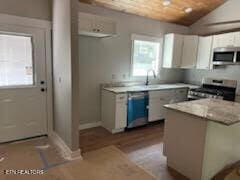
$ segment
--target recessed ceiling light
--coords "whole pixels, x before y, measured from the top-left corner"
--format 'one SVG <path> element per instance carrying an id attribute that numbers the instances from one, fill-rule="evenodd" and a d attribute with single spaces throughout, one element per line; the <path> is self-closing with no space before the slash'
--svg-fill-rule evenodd
<path id="1" fill-rule="evenodd" d="M 163 0 L 162 4 L 165 6 L 167 6 L 171 4 L 171 0 Z"/>
<path id="2" fill-rule="evenodd" d="M 185 13 L 190 13 L 194 10 L 190 7 L 184 9 Z"/>

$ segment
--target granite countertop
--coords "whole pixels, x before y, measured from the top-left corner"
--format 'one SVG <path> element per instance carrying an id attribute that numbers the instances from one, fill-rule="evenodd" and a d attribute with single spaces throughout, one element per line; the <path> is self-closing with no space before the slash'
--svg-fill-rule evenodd
<path id="1" fill-rule="evenodd" d="M 181 83 L 177 83 L 175 84 L 158 84 L 145 86 L 145 85 L 132 86 L 124 87 L 106 87 L 102 89 L 109 91 L 110 91 L 114 93 L 123 93 L 132 92 L 149 91 L 160 90 L 171 89 L 186 88 L 195 89 L 193 88 L 198 88 L 199 86 L 188 84 Z"/>
<path id="2" fill-rule="evenodd" d="M 212 121 L 226 125 L 231 125 L 240 122 L 240 105 L 239 103 L 222 100 L 214 99 L 202 99 L 200 100 L 190 101 L 181 103 L 171 104 L 165 105 L 164 107 L 193 115 L 203 118 L 203 119 Z"/>

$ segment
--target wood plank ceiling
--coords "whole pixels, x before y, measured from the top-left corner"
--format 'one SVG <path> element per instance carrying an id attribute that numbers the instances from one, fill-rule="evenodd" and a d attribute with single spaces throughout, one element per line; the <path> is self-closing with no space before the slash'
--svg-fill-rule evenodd
<path id="1" fill-rule="evenodd" d="M 78 0 L 81 2 L 90 4 L 111 9 L 119 11 L 137 15 L 157 20 L 173 23 L 189 26 L 198 20 L 202 17 L 206 15 L 225 2 L 227 0 Z M 192 8 L 192 12 L 188 13 L 184 12 L 188 8 Z M 164 1 L 170 2 L 170 4 L 166 6 L 163 5 Z"/>

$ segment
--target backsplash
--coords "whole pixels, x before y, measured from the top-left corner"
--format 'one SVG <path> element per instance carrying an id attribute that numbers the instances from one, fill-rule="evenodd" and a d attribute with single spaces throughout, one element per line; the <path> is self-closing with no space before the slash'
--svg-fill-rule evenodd
<path id="1" fill-rule="evenodd" d="M 185 83 L 198 84 L 198 85 L 201 84 L 202 80 L 204 77 L 208 77 L 220 79 L 226 79 L 237 80 L 238 82 L 238 87 L 237 89 L 239 95 L 240 91 L 240 66 L 236 65 L 232 65 L 234 66 L 228 66 L 216 69 L 210 70 L 196 70 L 190 69 L 192 70 L 186 70 L 184 73 L 184 81 Z"/>

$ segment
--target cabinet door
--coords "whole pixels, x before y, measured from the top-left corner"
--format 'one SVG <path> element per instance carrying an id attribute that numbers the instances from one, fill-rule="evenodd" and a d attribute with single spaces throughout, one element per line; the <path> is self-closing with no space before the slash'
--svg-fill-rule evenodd
<path id="1" fill-rule="evenodd" d="M 212 41 L 213 37 L 211 36 L 207 36 L 209 37 L 199 37 L 198 51 L 197 60 L 197 67 L 195 68 L 200 69 L 210 69 L 211 60 L 212 56 L 211 57 L 212 53 Z"/>
<path id="2" fill-rule="evenodd" d="M 149 104 L 149 114 L 148 121 L 151 122 L 164 119 L 164 107 L 162 107 L 166 104 L 168 104 L 168 101 L 164 102 L 159 100 L 157 101 L 151 101 Z"/>
<path id="3" fill-rule="evenodd" d="M 172 66 L 173 68 L 177 68 L 181 67 L 181 65 L 182 59 L 181 59 L 183 51 L 182 52 L 183 48 L 184 40 L 184 36 L 182 35 L 175 34 L 174 36 L 174 40 L 173 55 Z"/>
<path id="4" fill-rule="evenodd" d="M 182 35 L 174 34 L 166 34 L 164 38 L 163 56 L 163 67 L 166 68 L 179 68 L 181 65 L 182 47 L 183 43 L 183 37 Z"/>
<path id="5" fill-rule="evenodd" d="M 115 129 L 121 129 L 126 127 L 127 125 L 127 95 L 125 94 L 120 94 L 116 95 L 116 101 L 115 118 Z"/>
<path id="6" fill-rule="evenodd" d="M 167 104 L 171 103 L 173 98 L 174 98 L 174 90 L 169 90 L 167 91 L 159 91 L 149 92 L 149 114 L 148 121 L 151 122 L 159 120 L 164 119 L 165 111 L 164 105 Z"/>
<path id="7" fill-rule="evenodd" d="M 186 35 L 188 36 L 184 36 L 183 46 L 182 55 L 182 61 L 181 68 L 195 68 L 196 66 L 197 59 L 198 43 L 198 36 L 192 36 Z"/>
<path id="8" fill-rule="evenodd" d="M 235 33 L 234 35 L 234 33 L 225 33 L 227 34 L 214 35 L 213 42 L 213 48 L 224 47 L 230 47 L 234 46 Z"/>
<path id="9" fill-rule="evenodd" d="M 115 128 L 117 129 L 121 129 L 126 127 L 127 125 L 127 107 L 126 103 L 116 103 L 116 113 L 115 124 Z"/>
<path id="10" fill-rule="evenodd" d="M 240 47 L 240 32 L 235 32 L 234 35 L 234 46 L 239 47 Z"/>

